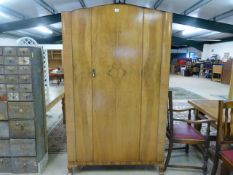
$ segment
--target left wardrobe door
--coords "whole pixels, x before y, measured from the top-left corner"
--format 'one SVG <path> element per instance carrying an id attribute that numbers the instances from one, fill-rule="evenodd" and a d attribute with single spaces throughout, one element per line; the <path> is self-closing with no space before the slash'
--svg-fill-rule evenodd
<path id="1" fill-rule="evenodd" d="M 92 128 L 92 79 L 91 72 L 92 68 L 91 51 L 91 9 L 83 9 L 76 11 L 72 12 L 72 33 L 73 67 L 74 97 L 75 126 L 76 148 L 76 157 L 77 161 L 87 162 L 92 161 L 93 157 Z"/>

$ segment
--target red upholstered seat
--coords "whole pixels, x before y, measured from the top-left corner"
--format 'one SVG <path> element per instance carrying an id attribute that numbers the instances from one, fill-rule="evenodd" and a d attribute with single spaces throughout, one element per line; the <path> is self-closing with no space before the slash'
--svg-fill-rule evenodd
<path id="1" fill-rule="evenodd" d="M 223 150 L 225 151 L 221 151 L 220 153 L 222 157 L 230 162 L 232 162 L 233 164 L 233 150 Z"/>
<path id="2" fill-rule="evenodd" d="M 175 122 L 173 126 L 174 138 L 177 139 L 186 139 L 203 140 L 204 142 L 204 136 L 194 128 L 191 126 L 185 123 L 179 123 L 175 124 Z"/>

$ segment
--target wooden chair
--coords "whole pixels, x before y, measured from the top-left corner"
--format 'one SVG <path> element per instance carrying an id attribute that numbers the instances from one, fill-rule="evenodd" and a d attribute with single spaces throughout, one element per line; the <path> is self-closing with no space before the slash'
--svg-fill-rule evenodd
<path id="1" fill-rule="evenodd" d="M 165 163 L 165 170 L 169 165 L 169 167 L 180 168 L 184 168 L 199 169 L 203 170 L 203 174 L 206 175 L 207 173 L 208 150 L 209 148 L 209 140 L 210 126 L 211 120 L 207 119 L 199 120 L 191 120 L 191 113 L 194 109 L 193 108 L 189 108 L 180 110 L 177 110 L 173 109 L 172 93 L 173 92 L 169 91 L 169 100 L 168 117 L 168 121 L 167 130 L 166 134 L 169 140 L 169 145 L 167 157 Z M 203 158 L 204 156 L 204 162 L 202 167 L 193 166 L 177 165 L 170 165 L 169 163 L 171 156 L 172 150 L 177 149 L 181 149 L 185 148 L 187 154 L 189 149 L 189 145 L 198 145 L 196 144 L 200 144 L 204 145 Z M 203 135 L 191 125 L 194 124 L 204 124 L 202 123 L 207 123 L 206 134 L 205 136 Z M 188 111 L 188 119 L 184 119 L 176 118 L 173 115 L 174 112 L 186 112 L 184 111 Z M 174 143 L 184 144 L 187 146 L 180 148 L 173 148 Z"/>
<path id="2" fill-rule="evenodd" d="M 230 169 L 233 170 L 233 148 L 229 149 L 230 144 L 233 144 L 233 101 L 226 101 L 228 102 L 219 101 L 218 123 L 217 128 L 217 133 L 216 148 L 215 153 L 214 164 L 212 170 L 212 175 L 216 175 L 219 159 L 221 159 L 226 166 Z M 226 172 L 225 175 L 227 175 Z"/>

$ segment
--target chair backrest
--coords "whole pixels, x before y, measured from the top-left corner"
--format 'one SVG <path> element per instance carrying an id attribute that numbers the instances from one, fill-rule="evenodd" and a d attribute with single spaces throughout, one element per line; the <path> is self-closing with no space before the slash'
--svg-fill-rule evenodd
<path id="1" fill-rule="evenodd" d="M 168 107 L 167 122 L 168 120 L 167 125 L 167 129 L 171 136 L 173 135 L 173 102 L 172 91 L 169 91 L 168 94 Z"/>
<path id="2" fill-rule="evenodd" d="M 229 144 L 233 143 L 233 101 L 229 101 L 223 102 L 225 101 L 219 101 L 219 105 L 218 120 L 217 137 L 217 143 L 220 144 Z"/>

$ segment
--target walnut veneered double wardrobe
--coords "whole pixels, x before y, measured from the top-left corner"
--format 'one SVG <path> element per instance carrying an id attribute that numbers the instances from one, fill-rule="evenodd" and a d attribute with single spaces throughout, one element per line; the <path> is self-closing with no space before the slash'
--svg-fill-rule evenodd
<path id="1" fill-rule="evenodd" d="M 167 110 L 167 104 L 169 73 L 171 38 L 171 30 L 172 14 L 134 6 L 114 4 L 62 13 L 63 31 L 63 41 L 64 47 L 63 54 L 65 78 L 66 111 L 67 121 L 67 136 L 68 166 L 69 170 L 77 166 L 102 165 L 159 165 L 163 170 L 165 137 Z"/>

